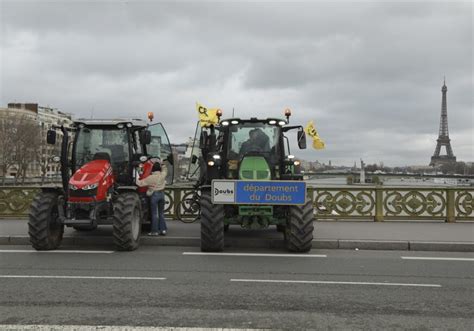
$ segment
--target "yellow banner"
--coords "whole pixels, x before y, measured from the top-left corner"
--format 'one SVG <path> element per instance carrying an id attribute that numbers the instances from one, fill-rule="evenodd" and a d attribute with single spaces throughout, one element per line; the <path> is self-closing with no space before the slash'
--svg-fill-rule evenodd
<path id="1" fill-rule="evenodd" d="M 199 119 L 201 127 L 206 127 L 212 125 L 216 125 L 219 121 L 218 117 L 216 113 L 217 113 L 218 108 L 207 108 L 202 105 L 198 103 L 196 103 L 196 110 L 198 111 Z"/>
<path id="2" fill-rule="evenodd" d="M 313 139 L 313 141 L 312 145 L 314 149 L 319 149 L 317 150 L 323 149 L 325 148 L 325 144 L 323 140 L 319 137 L 318 133 L 314 125 L 313 121 L 310 121 L 305 128 L 305 132 Z"/>

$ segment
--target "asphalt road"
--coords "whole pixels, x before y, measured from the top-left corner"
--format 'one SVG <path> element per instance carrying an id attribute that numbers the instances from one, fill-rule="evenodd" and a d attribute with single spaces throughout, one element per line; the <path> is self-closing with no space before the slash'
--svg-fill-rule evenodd
<path id="1" fill-rule="evenodd" d="M 226 255 L 202 255 L 197 248 L 181 247 L 141 247 L 139 251 L 124 253 L 106 251 L 99 247 L 96 251 L 69 251 L 64 249 L 48 253 L 35 252 L 24 246 L 2 246 L 0 253 L 0 325 L 99 325 L 228 328 L 331 329 L 397 329 L 401 328 L 471 330 L 474 323 L 474 253 L 379 251 L 314 250 L 306 255 L 291 255 L 282 250 L 226 251 Z"/>

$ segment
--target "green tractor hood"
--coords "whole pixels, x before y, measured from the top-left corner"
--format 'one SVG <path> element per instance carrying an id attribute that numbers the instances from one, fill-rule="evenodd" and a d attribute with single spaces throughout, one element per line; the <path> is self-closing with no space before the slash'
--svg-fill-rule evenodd
<path id="1" fill-rule="evenodd" d="M 239 179 L 244 180 L 271 180 L 271 171 L 269 165 L 264 157 L 258 156 L 245 156 L 242 160 L 240 165 L 239 174 Z"/>

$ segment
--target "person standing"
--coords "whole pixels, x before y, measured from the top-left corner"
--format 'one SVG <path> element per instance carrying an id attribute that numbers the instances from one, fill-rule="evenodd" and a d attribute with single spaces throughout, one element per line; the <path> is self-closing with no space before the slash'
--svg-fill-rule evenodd
<path id="1" fill-rule="evenodd" d="M 165 197 L 164 191 L 166 183 L 166 177 L 168 172 L 167 163 L 172 163 L 172 155 L 170 154 L 167 159 L 163 162 L 158 161 L 153 164 L 152 173 L 147 177 L 141 180 L 137 178 L 136 183 L 139 187 L 148 186 L 147 194 L 150 198 L 151 214 L 151 232 L 147 235 L 152 236 L 160 235 L 165 236 L 167 233 L 167 225 L 164 217 Z"/>

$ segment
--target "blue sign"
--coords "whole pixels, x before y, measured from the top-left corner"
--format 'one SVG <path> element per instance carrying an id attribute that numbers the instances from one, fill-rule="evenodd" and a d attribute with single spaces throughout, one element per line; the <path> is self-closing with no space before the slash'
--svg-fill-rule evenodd
<path id="1" fill-rule="evenodd" d="M 302 181 L 235 181 L 235 204 L 257 204 L 280 205 L 301 205 L 305 203 L 306 197 L 306 183 Z"/>

